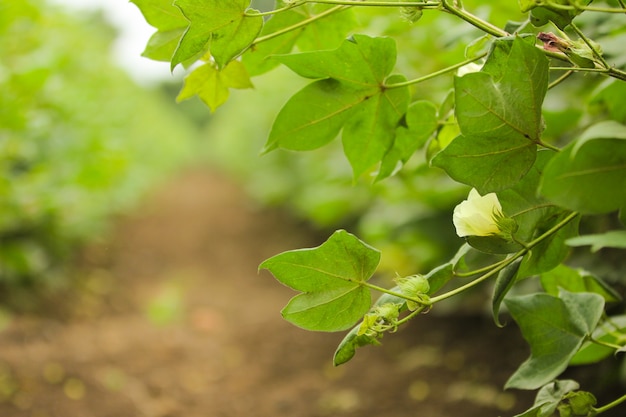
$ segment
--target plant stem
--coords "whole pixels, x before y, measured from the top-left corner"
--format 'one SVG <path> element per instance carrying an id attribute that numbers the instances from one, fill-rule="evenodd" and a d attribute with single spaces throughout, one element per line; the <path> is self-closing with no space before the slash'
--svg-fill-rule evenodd
<path id="1" fill-rule="evenodd" d="M 412 1 L 400 1 L 398 2 L 382 1 L 354 0 L 306 0 L 302 3 L 311 3 L 330 4 L 352 6 L 379 7 L 418 7 L 424 9 L 433 9 L 441 7 L 441 1 L 420 2 Z"/>
<path id="2" fill-rule="evenodd" d="M 366 282 L 358 282 L 368 288 L 379 291 L 383 293 L 391 295 L 406 300 L 411 301 L 423 306 L 429 306 L 433 303 L 424 301 L 425 300 L 408 296 L 404 294 L 400 293 Z"/>
<path id="3" fill-rule="evenodd" d="M 597 48 L 577 26 L 571 21 L 570 26 L 591 50 L 596 58 L 601 63 L 604 68 L 610 68 L 609 64 L 605 60 L 601 53 Z"/>
<path id="4" fill-rule="evenodd" d="M 593 409 L 597 413 L 595 414 L 600 414 L 610 409 L 615 407 L 625 401 L 626 401 L 626 394 L 621 397 L 606 405 L 598 408 Z"/>
<path id="5" fill-rule="evenodd" d="M 468 277 L 487 272 L 496 267 L 497 267 L 503 263 L 505 263 L 509 260 L 506 258 L 488 266 L 471 271 L 467 272 L 460 273 L 454 272 L 454 276 L 461 278 Z"/>
<path id="6" fill-rule="evenodd" d="M 458 17 L 467 22 L 486 33 L 490 34 L 496 37 L 501 37 L 508 36 L 509 33 L 484 20 L 479 18 L 463 9 L 452 4 L 450 0 L 442 0 L 442 5 L 445 11 Z"/>
<path id="7" fill-rule="evenodd" d="M 486 56 L 488 53 L 484 53 L 476 57 L 466 60 L 451 66 L 427 75 L 422 77 L 407 81 L 398 83 L 384 85 L 384 88 L 388 89 L 397 88 L 403 87 L 420 83 L 445 74 L 449 72 L 453 71 L 463 66 L 478 60 Z"/>
<path id="8" fill-rule="evenodd" d="M 438 296 L 430 299 L 431 304 L 433 304 L 461 293 L 479 284 L 488 279 L 499 272 L 514 261 L 519 257 L 522 256 L 528 252 L 528 249 L 523 249 L 511 257 L 506 259 L 505 262 L 501 262 L 494 268 L 489 271 L 478 278 L 462 286 L 456 288 Z"/>

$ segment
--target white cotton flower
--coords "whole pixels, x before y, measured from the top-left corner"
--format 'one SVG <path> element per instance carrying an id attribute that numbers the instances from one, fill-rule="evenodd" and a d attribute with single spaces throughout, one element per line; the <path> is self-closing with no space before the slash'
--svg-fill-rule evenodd
<path id="1" fill-rule="evenodd" d="M 492 193 L 481 196 L 476 189 L 472 189 L 469 194 L 468 198 L 455 207 L 453 215 L 453 222 L 456 229 L 456 233 L 461 237 L 472 236 L 490 236 L 499 234 L 501 231 L 498 223 L 503 217 L 501 205 L 496 194 Z"/>

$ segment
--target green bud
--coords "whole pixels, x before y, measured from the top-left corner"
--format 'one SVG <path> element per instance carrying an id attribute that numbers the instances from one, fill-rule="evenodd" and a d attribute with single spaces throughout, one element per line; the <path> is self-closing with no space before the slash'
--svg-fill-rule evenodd
<path id="1" fill-rule="evenodd" d="M 430 286 L 427 278 L 421 275 L 411 275 L 413 276 L 395 278 L 395 280 L 402 294 L 409 298 L 422 300 L 426 301 L 428 298 L 427 294 L 430 289 Z M 413 300 L 407 300 L 407 307 L 412 311 L 419 307 L 419 303 Z"/>

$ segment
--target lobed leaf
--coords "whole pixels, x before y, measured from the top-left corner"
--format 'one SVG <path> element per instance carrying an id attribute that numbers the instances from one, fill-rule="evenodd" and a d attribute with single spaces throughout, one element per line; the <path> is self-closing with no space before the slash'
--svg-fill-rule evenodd
<path id="1" fill-rule="evenodd" d="M 264 150 L 269 151 L 279 147 L 294 150 L 308 150 L 317 148 L 333 140 L 342 129 L 344 150 L 352 166 L 355 178 L 359 176 L 371 166 L 383 158 L 393 143 L 395 130 L 409 103 L 408 87 L 389 89 L 385 87 L 386 78 L 395 65 L 395 42 L 388 38 L 372 38 L 362 35 L 354 35 L 353 39 L 345 40 L 337 50 L 312 52 L 276 57 L 279 61 L 303 77 L 317 79 L 294 95 L 280 111 L 274 123 Z M 403 81 L 399 76 L 393 76 L 386 80 L 392 83 Z"/>
<path id="2" fill-rule="evenodd" d="M 543 125 L 541 111 L 548 84 L 548 62 L 545 55 L 523 37 L 497 39 L 481 72 L 468 74 L 455 78 L 456 117 L 462 134 L 456 138 L 433 158 L 432 164 L 442 168 L 455 180 L 472 186 L 483 194 L 511 187 L 523 177 L 533 165 Z"/>
<path id="3" fill-rule="evenodd" d="M 293 298 L 282 312 L 285 319 L 302 328 L 319 331 L 335 331 L 344 330 L 352 326 L 369 310 L 371 303 L 369 290 L 363 285 L 375 271 L 380 259 L 380 252 L 361 241 L 353 235 L 343 230 L 338 230 L 325 242 L 316 248 L 295 250 L 282 253 L 265 261 L 260 265 L 260 269 L 268 269 L 279 282 L 304 293 Z"/>
<path id="4" fill-rule="evenodd" d="M 240 54 L 251 45 L 263 27 L 263 18 L 254 14 L 254 10 L 248 8 L 250 0 L 174 0 L 174 5 L 178 7 L 189 22 L 188 26 L 172 58 L 171 65 L 172 69 L 179 64 L 209 52 L 217 64 L 219 68 L 223 68 L 234 58 Z"/>
<path id="5" fill-rule="evenodd" d="M 546 384 L 563 372 L 584 341 L 594 330 L 602 315 L 604 308 L 604 300 L 600 295 L 589 293 L 572 293 L 562 290 L 558 298 L 548 294 L 540 293 L 508 298 L 504 301 L 514 319 L 518 324 L 524 337 L 531 347 L 531 355 L 507 381 L 505 388 L 536 389 Z"/>

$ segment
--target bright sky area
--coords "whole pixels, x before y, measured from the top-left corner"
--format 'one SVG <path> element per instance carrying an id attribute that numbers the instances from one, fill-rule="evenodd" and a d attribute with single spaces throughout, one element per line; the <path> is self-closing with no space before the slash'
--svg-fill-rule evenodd
<path id="1" fill-rule="evenodd" d="M 112 53 L 115 60 L 121 67 L 128 71 L 135 80 L 142 84 L 149 84 L 159 80 L 170 79 L 174 76 L 170 72 L 168 63 L 152 61 L 141 56 L 148 40 L 155 31 L 145 20 L 136 6 L 126 0 L 49 0 L 53 3 L 65 6 L 74 11 L 81 11 L 102 9 L 107 20 L 119 31 L 119 37 L 113 47 Z"/>

